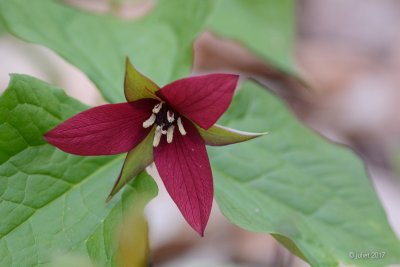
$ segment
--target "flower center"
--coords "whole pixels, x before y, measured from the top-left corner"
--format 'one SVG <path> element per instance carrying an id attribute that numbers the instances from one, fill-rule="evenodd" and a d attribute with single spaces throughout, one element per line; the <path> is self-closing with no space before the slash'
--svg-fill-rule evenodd
<path id="1" fill-rule="evenodd" d="M 171 110 L 165 102 L 161 102 L 153 107 L 151 116 L 147 120 L 143 122 L 143 127 L 147 128 L 155 124 L 157 125 L 155 134 L 153 142 L 153 146 L 156 147 L 158 146 L 162 135 L 166 135 L 167 143 L 172 143 L 175 127 L 177 126 L 179 131 L 181 135 L 186 135 L 186 132 L 183 126 L 181 118 L 180 119 L 179 114 Z"/>

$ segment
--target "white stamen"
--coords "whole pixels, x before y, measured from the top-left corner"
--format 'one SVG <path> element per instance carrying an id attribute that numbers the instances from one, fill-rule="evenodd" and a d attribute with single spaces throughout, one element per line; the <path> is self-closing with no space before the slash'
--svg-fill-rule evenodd
<path id="1" fill-rule="evenodd" d="M 156 114 L 161 110 L 163 103 L 164 102 L 161 102 L 159 103 L 155 106 L 154 107 L 152 111 L 155 115 Z"/>
<path id="2" fill-rule="evenodd" d="M 167 130 L 164 130 L 164 126 L 163 124 L 160 128 L 162 134 L 165 135 L 167 134 Z"/>
<path id="3" fill-rule="evenodd" d="M 174 113 L 170 111 L 168 111 L 167 114 L 167 118 L 168 122 L 172 123 L 174 120 Z"/>
<path id="4" fill-rule="evenodd" d="M 153 147 L 157 147 L 159 145 L 162 134 L 161 132 L 161 128 L 162 127 L 158 126 L 157 125 L 156 130 L 153 141 Z"/>
<path id="5" fill-rule="evenodd" d="M 186 132 L 183 125 L 180 117 L 178 117 L 177 122 L 178 127 L 179 131 L 183 136 L 186 135 Z"/>
<path id="6" fill-rule="evenodd" d="M 173 139 L 173 135 L 175 126 L 173 125 L 172 125 L 168 128 L 167 133 L 167 142 L 170 143 L 171 143 Z"/>
<path id="7" fill-rule="evenodd" d="M 152 114 L 147 120 L 143 122 L 143 127 L 146 128 L 147 128 L 153 125 L 156 119 L 156 115 L 154 114 Z"/>

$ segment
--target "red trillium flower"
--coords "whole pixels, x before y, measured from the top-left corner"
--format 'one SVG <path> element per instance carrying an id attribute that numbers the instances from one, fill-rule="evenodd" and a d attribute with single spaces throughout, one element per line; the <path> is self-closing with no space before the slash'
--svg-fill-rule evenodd
<path id="1" fill-rule="evenodd" d="M 154 161 L 159 174 L 168 192 L 189 224 L 202 236 L 211 211 L 213 197 L 213 182 L 212 173 L 205 145 L 220 146 L 245 141 L 263 135 L 241 132 L 224 127 L 215 124 L 228 107 L 232 99 L 239 76 L 230 74 L 212 74 L 181 79 L 171 83 L 160 89 L 156 84 L 138 72 L 127 59 L 124 88 L 127 103 L 108 104 L 92 108 L 76 115 L 45 134 L 45 139 L 51 144 L 68 153 L 87 156 L 94 155 L 110 155 L 128 152 L 121 172 L 110 194 L 109 199 L 127 183 Z"/>

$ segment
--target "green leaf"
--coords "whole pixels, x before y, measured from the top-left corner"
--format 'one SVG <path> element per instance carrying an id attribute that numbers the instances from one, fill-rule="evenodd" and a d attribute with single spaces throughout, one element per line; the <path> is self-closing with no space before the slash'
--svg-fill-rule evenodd
<path id="1" fill-rule="evenodd" d="M 90 237 L 86 240 L 87 251 L 91 259 L 95 260 L 101 266 L 116 266 L 120 267 L 119 263 L 122 261 L 121 256 L 126 255 L 120 252 L 125 245 L 119 241 L 117 245 L 114 239 L 121 239 L 121 235 L 129 235 L 136 234 L 135 239 L 144 240 L 147 242 L 142 244 L 141 250 L 136 249 L 135 253 L 138 258 L 137 260 L 143 262 L 148 254 L 148 243 L 147 228 L 147 223 L 143 217 L 139 217 L 143 212 L 145 205 L 153 198 L 157 195 L 158 190 L 155 181 L 145 172 L 141 172 L 129 186 L 126 186 L 122 195 L 122 200 L 116 201 L 119 203 L 118 207 L 113 209 L 110 215 L 105 218 L 103 223 L 99 225 Z M 130 225 L 132 232 L 126 233 L 126 222 L 132 223 Z M 132 240 L 133 244 L 137 246 L 138 240 Z M 104 191 L 100 193 L 104 194 Z"/>
<path id="2" fill-rule="evenodd" d="M 124 210 L 139 198 L 149 200 L 157 194 L 157 186 L 150 176 L 144 174 L 127 186 L 123 193 L 118 195 L 109 204 L 105 203 L 106 196 L 119 172 L 122 164 L 122 157 L 80 157 L 65 153 L 47 144 L 43 139 L 43 134 L 67 118 L 87 108 L 78 102 L 66 96 L 64 92 L 36 79 L 27 76 L 13 75 L 8 88 L 0 98 L 0 213 L 2 220 L 0 227 L 0 266 L 39 266 L 49 261 L 54 253 L 67 252 L 89 255 L 92 260 L 100 266 L 115 266 L 113 262 L 116 249 L 114 242 L 115 230 L 120 222 Z"/>
<path id="3" fill-rule="evenodd" d="M 119 236 L 118 247 L 118 262 L 120 267 L 148 267 L 150 262 L 150 254 L 148 232 L 149 231 L 147 222 L 144 215 L 144 208 L 149 200 L 144 198 L 140 199 L 136 198 L 135 203 L 125 215 Z M 134 180 L 136 181 L 141 179 L 140 175 Z"/>
<path id="4" fill-rule="evenodd" d="M 77 267 L 97 267 L 92 264 L 92 263 L 89 258 L 78 254 L 64 254 L 59 255 L 55 255 L 51 261 L 50 263 L 45 265 L 47 267 L 72 267 L 70 266 Z"/>
<path id="5" fill-rule="evenodd" d="M 265 59 L 270 64 L 277 68 L 290 74 L 296 74 L 295 64 L 293 58 L 295 38 L 295 30 L 296 20 L 295 13 L 296 5 L 294 0 L 254 0 L 250 1 L 246 0 L 223 0 L 219 2 L 211 16 L 208 25 L 213 32 L 223 37 L 235 40 L 244 45 Z"/>
<path id="6" fill-rule="evenodd" d="M 106 100 L 113 102 L 121 102 L 125 99 L 122 90 L 126 56 L 132 60 L 139 71 L 149 77 L 159 85 L 163 85 L 179 77 L 185 76 L 189 73 L 192 62 L 192 42 L 202 29 L 207 18 L 214 5 L 214 1 L 210 0 L 194 1 L 168 0 L 160 1 L 152 12 L 147 16 L 137 21 L 130 21 L 118 19 L 110 16 L 87 13 L 68 6 L 60 1 L 50 0 L 33 1 L 29 0 L 15 0 L 11 1 L 0 1 L 0 17 L 4 22 L 7 29 L 16 36 L 30 42 L 41 44 L 50 48 L 84 72 L 97 86 L 101 91 Z"/>
<path id="7" fill-rule="evenodd" d="M 0 34 L 1 36 L 4 32 L 4 26 L 2 21 L 1 20 L 0 18 Z"/>
<path id="8" fill-rule="evenodd" d="M 268 134 L 266 133 L 252 133 L 240 131 L 223 126 L 215 124 L 215 125 L 206 130 L 196 125 L 196 127 L 199 133 L 204 140 L 206 145 L 215 146 L 223 146 L 246 141 Z"/>
<path id="9" fill-rule="evenodd" d="M 281 102 L 274 96 L 253 83 L 247 82 L 236 96 L 232 105 L 220 122 L 230 127 L 255 131 L 269 131 L 269 135 L 246 142 L 222 148 L 209 148 L 215 182 L 215 191 L 216 199 L 224 215 L 235 224 L 251 231 L 272 233 L 284 244 L 298 255 L 302 255 L 314 266 L 337 266 L 340 262 L 357 266 L 382 266 L 400 262 L 400 244 L 387 222 L 385 214 L 366 173 L 364 165 L 349 149 L 328 142 L 299 123 Z M 386 252 L 383 259 L 362 259 L 354 260 L 349 257 L 350 252 L 375 252 Z"/>

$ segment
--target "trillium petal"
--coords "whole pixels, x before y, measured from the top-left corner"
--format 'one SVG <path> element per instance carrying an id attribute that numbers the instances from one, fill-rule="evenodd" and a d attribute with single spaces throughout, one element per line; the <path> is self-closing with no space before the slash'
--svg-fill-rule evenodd
<path id="1" fill-rule="evenodd" d="M 157 94 L 179 113 L 188 118 L 206 130 L 213 125 L 227 109 L 231 102 L 237 83 L 239 76 L 230 74 L 210 74 L 208 75 L 197 76 L 181 79 L 167 85 L 157 92 Z"/>
<path id="2" fill-rule="evenodd" d="M 183 123 L 187 133 L 184 137 L 179 132 L 175 132 L 172 143 L 168 144 L 163 136 L 160 143 L 154 150 L 154 162 L 168 192 L 189 224 L 201 235 L 203 235 L 211 210 L 213 198 L 213 187 L 212 174 L 206 149 L 205 144 L 203 140 L 191 122 L 184 120 Z"/>
<path id="3" fill-rule="evenodd" d="M 268 134 L 266 132 L 262 133 L 254 133 L 241 131 L 233 129 L 223 126 L 215 124 L 215 125 L 211 127 L 207 130 L 205 130 L 200 127 L 196 127 L 199 133 L 207 145 L 214 146 L 222 146 L 242 142 L 258 137 Z"/>
<path id="4" fill-rule="evenodd" d="M 155 93 L 160 89 L 155 83 L 135 69 L 135 68 L 130 62 L 129 58 L 126 58 L 126 67 L 124 85 L 124 91 L 125 97 L 129 103 L 131 102 L 145 98 L 151 98 L 158 99 Z"/>
<path id="5" fill-rule="evenodd" d="M 138 101 L 130 103 L 108 104 L 93 108 L 80 113 L 62 123 L 52 130 L 45 134 L 45 139 L 51 144 L 66 152 L 78 155 L 109 155 L 127 152 L 141 142 L 149 133 L 151 129 L 144 129 L 142 124 L 151 114 L 151 110 L 157 101 L 150 99 L 143 99 Z"/>
<path id="6" fill-rule="evenodd" d="M 150 164 L 153 162 L 153 146 L 152 144 L 155 130 L 153 126 L 152 131 L 148 134 L 146 138 L 128 153 L 119 176 L 114 185 L 107 199 L 107 202 L 126 184 L 133 179 Z"/>

